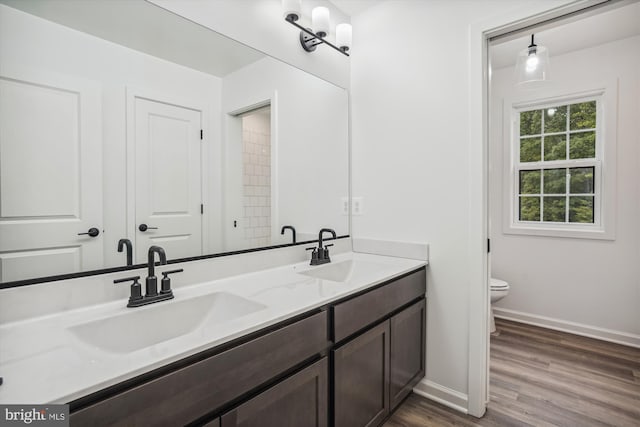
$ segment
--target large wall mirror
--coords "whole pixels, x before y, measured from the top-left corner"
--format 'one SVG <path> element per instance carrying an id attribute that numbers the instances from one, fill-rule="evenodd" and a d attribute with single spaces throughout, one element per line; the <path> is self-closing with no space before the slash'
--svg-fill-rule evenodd
<path id="1" fill-rule="evenodd" d="M 161 245 L 172 260 L 294 243 L 293 226 L 297 242 L 316 239 L 319 228 L 331 227 L 340 235 L 349 235 L 346 199 L 348 195 L 348 94 L 345 90 L 142 0 L 0 0 L 0 282 L 6 286 L 41 278 L 145 263 L 149 245 Z"/>

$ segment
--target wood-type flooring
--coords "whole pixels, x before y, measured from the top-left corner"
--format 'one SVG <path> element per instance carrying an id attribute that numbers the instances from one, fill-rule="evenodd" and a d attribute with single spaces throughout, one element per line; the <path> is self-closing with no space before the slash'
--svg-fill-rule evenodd
<path id="1" fill-rule="evenodd" d="M 384 427 L 449 426 L 553 426 L 586 427 L 595 426 L 640 427 L 640 349 L 606 342 L 552 330 L 504 320 L 496 319 L 499 336 L 491 336 L 490 387 L 490 400 L 485 416 L 480 419 L 463 414 L 415 394 L 410 395 L 386 423 Z"/>

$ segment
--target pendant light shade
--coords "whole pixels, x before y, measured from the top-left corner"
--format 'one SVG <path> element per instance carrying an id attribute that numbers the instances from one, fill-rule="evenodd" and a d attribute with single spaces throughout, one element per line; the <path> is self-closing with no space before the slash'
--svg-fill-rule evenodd
<path id="1" fill-rule="evenodd" d="M 537 81 L 543 81 L 547 80 L 549 60 L 548 49 L 543 46 L 536 45 L 534 41 L 534 35 L 531 35 L 531 43 L 527 48 L 522 50 L 518 54 L 516 65 L 516 82 L 520 84 Z"/>

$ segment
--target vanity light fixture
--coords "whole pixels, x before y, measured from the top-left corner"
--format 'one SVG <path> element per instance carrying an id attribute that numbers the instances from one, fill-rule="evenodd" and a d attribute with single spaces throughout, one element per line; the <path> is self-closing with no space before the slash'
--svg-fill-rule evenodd
<path id="1" fill-rule="evenodd" d="M 526 48 L 519 52 L 516 65 L 516 80 L 518 84 L 535 81 L 543 81 L 547 80 L 547 69 L 549 61 L 548 50 L 546 47 L 536 45 L 534 41 L 534 33 L 531 36 L 531 44 Z"/>
<path id="2" fill-rule="evenodd" d="M 302 17 L 301 8 L 301 0 L 282 0 L 283 14 L 286 21 L 300 29 L 300 42 L 304 50 L 308 52 L 313 52 L 319 44 L 326 44 L 346 56 L 350 56 L 348 52 L 351 48 L 352 42 L 352 28 L 350 24 L 346 23 L 339 24 L 336 28 L 336 45 L 326 39 L 330 31 L 330 12 L 328 8 L 320 6 L 313 9 L 311 18 L 312 22 L 312 28 L 306 28 L 297 22 Z"/>

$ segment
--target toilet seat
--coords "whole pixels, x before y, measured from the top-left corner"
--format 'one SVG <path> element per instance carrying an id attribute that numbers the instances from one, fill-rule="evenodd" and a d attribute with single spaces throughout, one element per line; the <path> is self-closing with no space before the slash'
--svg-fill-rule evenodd
<path id="1" fill-rule="evenodd" d="M 506 282 L 502 280 L 493 278 L 490 278 L 490 289 L 493 290 L 508 290 L 510 285 Z"/>

